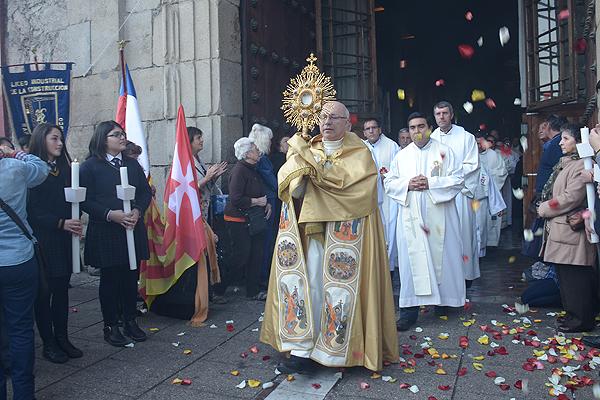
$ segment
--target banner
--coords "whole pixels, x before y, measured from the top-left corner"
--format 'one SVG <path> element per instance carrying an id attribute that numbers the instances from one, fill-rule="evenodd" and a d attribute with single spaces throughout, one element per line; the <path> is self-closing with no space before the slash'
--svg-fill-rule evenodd
<path id="1" fill-rule="evenodd" d="M 61 127 L 66 138 L 69 122 L 69 103 L 70 76 L 73 63 L 32 63 L 18 65 L 2 66 L 2 75 L 7 105 L 10 111 L 11 121 L 17 138 L 31 133 L 36 126 L 41 123 L 55 124 Z"/>

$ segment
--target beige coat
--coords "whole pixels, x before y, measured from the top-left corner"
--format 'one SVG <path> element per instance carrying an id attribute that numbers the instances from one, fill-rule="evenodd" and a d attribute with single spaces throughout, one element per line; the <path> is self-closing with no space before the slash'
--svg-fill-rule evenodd
<path id="1" fill-rule="evenodd" d="M 580 206 L 586 206 L 585 174 L 583 160 L 575 160 L 568 156 L 561 158 L 564 167 L 557 176 L 553 186 L 553 199 L 540 204 L 537 214 L 546 219 L 548 231 L 540 253 L 545 262 L 585 266 L 590 266 L 595 263 L 596 255 L 595 247 L 587 239 L 585 230 L 574 232 L 567 222 L 567 214 Z"/>

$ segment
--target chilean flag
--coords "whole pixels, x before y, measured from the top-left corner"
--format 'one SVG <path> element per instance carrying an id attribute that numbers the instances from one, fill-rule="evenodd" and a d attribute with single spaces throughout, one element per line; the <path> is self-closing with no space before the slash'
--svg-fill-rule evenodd
<path id="1" fill-rule="evenodd" d="M 144 170 L 146 176 L 148 177 L 150 170 L 150 166 L 148 154 L 148 148 L 143 127 L 134 85 L 127 65 L 125 65 L 125 82 L 121 82 L 120 90 L 120 94 L 117 107 L 116 120 L 126 132 L 128 140 L 138 145 L 142 148 L 142 152 L 138 159 L 138 161 Z"/>

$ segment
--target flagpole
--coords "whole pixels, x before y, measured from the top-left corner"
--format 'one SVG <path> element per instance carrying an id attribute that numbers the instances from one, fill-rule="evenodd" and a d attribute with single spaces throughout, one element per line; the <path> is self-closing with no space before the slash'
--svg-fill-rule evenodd
<path id="1" fill-rule="evenodd" d="M 119 47 L 119 52 L 121 69 L 122 77 L 122 81 L 124 92 L 126 95 L 127 93 L 126 72 L 124 57 L 124 49 L 127 44 L 130 41 L 126 40 L 121 40 L 117 42 Z"/>

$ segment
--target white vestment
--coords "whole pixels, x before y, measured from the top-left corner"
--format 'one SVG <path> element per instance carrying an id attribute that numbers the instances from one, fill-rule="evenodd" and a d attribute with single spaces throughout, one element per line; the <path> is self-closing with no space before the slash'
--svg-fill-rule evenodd
<path id="1" fill-rule="evenodd" d="M 495 150 L 503 159 L 508 172 L 508 176 L 504 184 L 501 189 L 502 196 L 507 208 L 506 209 L 505 214 L 502 219 L 502 228 L 512 225 L 512 194 L 511 177 L 515 172 L 516 166 L 520 158 L 519 154 L 511 148 L 507 146 L 502 149 L 497 149 Z"/>
<path id="2" fill-rule="evenodd" d="M 383 134 L 381 134 L 378 141 L 372 145 L 368 140 L 363 140 L 370 150 L 378 171 L 378 201 L 380 212 L 384 226 L 384 232 L 387 244 L 388 254 L 390 265 L 390 270 L 394 270 L 398 265 L 398 260 L 395 247 L 390 244 L 395 242 L 395 236 L 397 212 L 398 207 L 396 203 L 389 198 L 385 193 L 382 183 L 381 168 L 384 168 L 389 171 L 392 160 L 401 149 L 396 142 L 388 138 Z"/>
<path id="3" fill-rule="evenodd" d="M 496 230 L 491 228 L 495 223 L 494 216 L 506 208 L 506 206 L 502 198 L 501 194 L 496 186 L 494 179 L 491 179 L 482 162 L 479 175 L 479 183 L 475 192 L 475 199 L 478 201 L 476 209 L 477 232 L 477 240 L 479 252 L 479 257 L 484 257 L 486 254 L 486 248 L 488 245 L 493 246 L 497 246 L 497 239 L 495 245 L 493 244 L 494 238 L 496 234 Z"/>
<path id="4" fill-rule="evenodd" d="M 404 240 L 396 241 L 399 257 L 400 286 L 399 307 L 408 307 L 426 305 L 433 305 L 459 307 L 464 305 L 466 293 L 459 218 L 455 203 L 455 197 L 460 194 L 464 186 L 462 166 L 456 163 L 451 148 L 434 140 L 430 140 L 421 150 L 413 143 L 404 148 L 393 160 L 390 171 L 384 180 L 385 192 L 399 204 L 402 214 L 397 223 L 397 231 L 404 236 Z M 409 180 L 418 175 L 427 176 L 429 189 L 424 191 L 408 191 Z"/>
<path id="5" fill-rule="evenodd" d="M 490 206 L 489 208 L 487 228 L 487 241 L 486 246 L 498 246 L 500 235 L 502 217 L 496 214 L 501 211 L 492 212 L 497 208 L 493 206 L 498 197 L 502 200 L 503 206 L 502 210 L 507 208 L 500 191 L 506 180 L 508 173 L 505 163 L 501 156 L 493 150 L 488 149 L 480 153 L 480 158 L 481 166 L 485 168 L 490 178 L 491 183 L 488 195 Z"/>
<path id="6" fill-rule="evenodd" d="M 476 217 L 472 205 L 473 196 L 478 183 L 479 173 L 479 155 L 477 145 L 474 136 L 463 128 L 453 124 L 452 127 L 447 133 L 443 133 L 438 127 L 432 134 L 432 138 L 450 147 L 454 155 L 454 167 L 462 166 L 464 181 L 464 187 L 459 195 L 457 195 L 455 201 L 458 212 L 460 223 L 460 235 L 462 239 L 462 251 L 464 263 L 465 279 L 470 280 L 476 279 L 480 277 L 479 259 L 479 249 L 477 241 L 477 232 Z"/>

